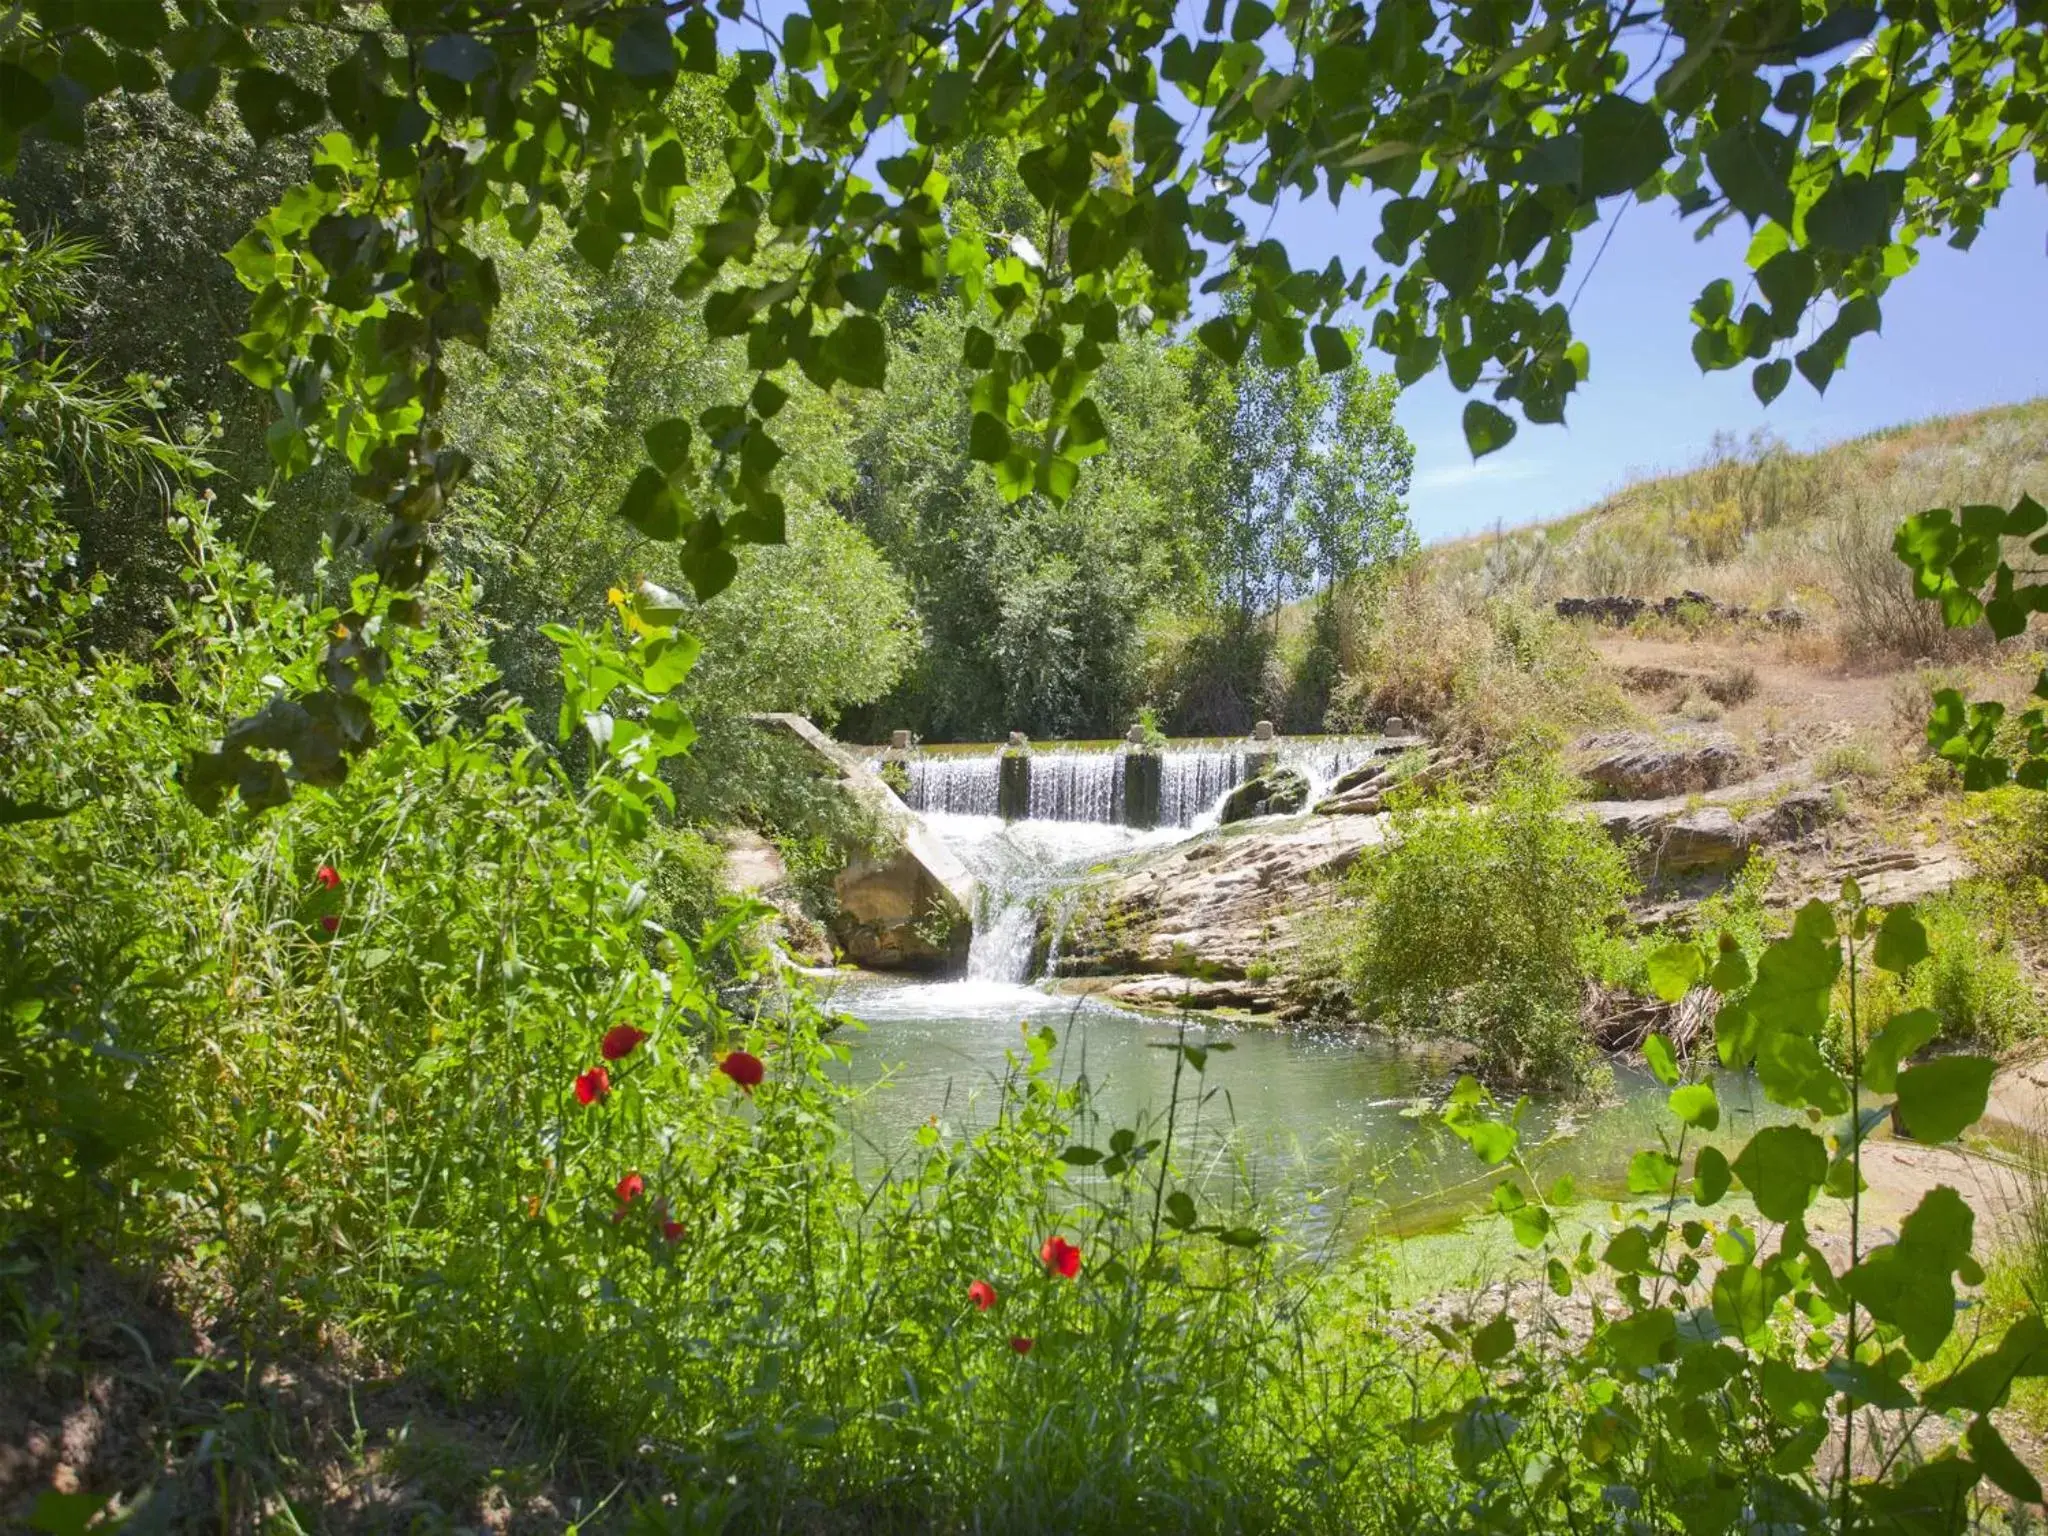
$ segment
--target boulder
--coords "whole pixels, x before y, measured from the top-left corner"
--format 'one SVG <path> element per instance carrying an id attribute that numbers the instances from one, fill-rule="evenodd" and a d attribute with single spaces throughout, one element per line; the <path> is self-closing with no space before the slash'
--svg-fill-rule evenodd
<path id="1" fill-rule="evenodd" d="M 1226 798 L 1220 814 L 1220 823 L 1229 824 L 1259 816 L 1293 814 L 1302 810 L 1308 801 L 1309 785 L 1306 776 L 1291 768 L 1279 768 L 1237 786 Z"/>
<path id="2" fill-rule="evenodd" d="M 1595 790 L 1610 799 L 1647 800 L 1712 790 L 1736 778 L 1744 767 L 1740 748 L 1726 735 L 1686 735 L 1660 738 L 1641 733 L 1622 733 L 1592 737 L 1581 744 L 1581 774 Z"/>

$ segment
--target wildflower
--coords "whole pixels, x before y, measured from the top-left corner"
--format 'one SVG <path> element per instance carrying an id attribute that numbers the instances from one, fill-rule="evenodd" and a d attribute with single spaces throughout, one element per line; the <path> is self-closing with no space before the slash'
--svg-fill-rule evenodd
<path id="1" fill-rule="evenodd" d="M 1034 1345 L 1034 1341 L 1031 1337 L 1013 1336 L 1009 1341 L 1011 1349 L 1020 1356 L 1028 1355 Z"/>
<path id="2" fill-rule="evenodd" d="M 602 1066 L 592 1068 L 578 1075 L 574 1082 L 574 1091 L 579 1103 L 588 1106 L 605 1098 L 610 1090 L 609 1074 Z"/>
<path id="3" fill-rule="evenodd" d="M 330 891 L 338 888 L 341 882 L 341 878 L 338 872 L 332 865 L 323 863 L 316 871 L 315 880 L 323 888 Z"/>
<path id="4" fill-rule="evenodd" d="M 325 933 L 332 935 L 338 932 L 339 924 L 338 916 L 331 914 L 322 916 L 319 920 L 320 926 Z"/>
<path id="5" fill-rule="evenodd" d="M 621 1179 L 616 1187 L 616 1194 L 622 1205 L 629 1204 L 643 1193 L 645 1186 L 643 1177 L 637 1172 L 630 1172 Z"/>
<path id="6" fill-rule="evenodd" d="M 764 1076 L 764 1065 L 758 1057 L 744 1050 L 729 1052 L 718 1064 L 718 1070 L 730 1078 L 744 1091 L 750 1094 L 754 1086 L 760 1083 Z"/>
<path id="7" fill-rule="evenodd" d="M 1072 1279 L 1076 1277 L 1080 1268 L 1082 1255 L 1080 1248 L 1069 1243 L 1061 1236 L 1054 1235 L 1047 1238 L 1041 1250 L 1041 1261 L 1048 1271 L 1066 1279 Z"/>
<path id="8" fill-rule="evenodd" d="M 685 1230 L 684 1223 L 671 1219 L 663 1222 L 661 1226 L 661 1232 L 664 1243 L 673 1244 L 681 1238 Z"/>
<path id="9" fill-rule="evenodd" d="M 998 1300 L 998 1294 L 992 1285 L 986 1281 L 977 1279 L 968 1287 L 968 1298 L 980 1311 L 985 1312 L 994 1306 Z"/>
<path id="10" fill-rule="evenodd" d="M 616 1062 L 631 1054 L 648 1036 L 646 1032 L 629 1025 L 620 1024 L 607 1031 L 601 1040 L 601 1053 L 605 1060 Z"/>

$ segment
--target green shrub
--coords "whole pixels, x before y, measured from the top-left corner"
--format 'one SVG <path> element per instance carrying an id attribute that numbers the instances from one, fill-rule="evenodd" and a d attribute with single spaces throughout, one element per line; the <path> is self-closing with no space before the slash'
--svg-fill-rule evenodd
<path id="1" fill-rule="evenodd" d="M 1487 1072 L 1504 1079 L 1571 1085 L 1584 1082 L 1594 1056 L 1579 1022 L 1582 992 L 1635 885 L 1625 855 L 1596 824 L 1568 810 L 1575 787 L 1551 756 L 1513 758 L 1497 773 L 1488 803 L 1468 806 L 1449 791 L 1396 809 L 1389 845 L 1379 857 L 1362 860 L 1351 882 L 1357 905 L 1350 924 L 1345 974 L 1353 1001 L 1369 1014 L 1405 1031 L 1468 1037 L 1478 1046 Z"/>
<path id="2" fill-rule="evenodd" d="M 1901 1011 L 1931 1009 L 1940 1022 L 1937 1040 L 1947 1045 L 2001 1051 L 2041 1034 L 2048 1019 L 2021 962 L 2004 909 L 2007 898 L 1992 885 L 1971 881 L 1925 902 L 1917 909 L 1928 938 L 1930 954 L 1905 983 L 1880 974 L 1865 978 L 1871 993 L 1863 1010 L 1873 1029 Z M 1844 1014 L 1845 996 L 1837 999 L 1835 1028 Z"/>

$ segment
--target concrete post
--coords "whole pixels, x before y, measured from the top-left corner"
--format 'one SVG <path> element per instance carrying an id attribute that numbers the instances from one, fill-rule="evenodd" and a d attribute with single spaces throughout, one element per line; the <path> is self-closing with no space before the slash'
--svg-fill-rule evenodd
<path id="1" fill-rule="evenodd" d="M 1126 825 L 1140 829 L 1150 829 L 1158 825 L 1161 805 L 1162 755 L 1152 749 L 1125 752 L 1123 767 L 1123 820 Z"/>
<path id="2" fill-rule="evenodd" d="M 1031 762 L 1028 746 L 1024 745 L 1021 733 L 1011 733 L 1011 745 L 1007 747 L 1000 758 L 998 792 L 998 812 L 1006 822 L 1028 818 L 1030 802 Z"/>
<path id="3" fill-rule="evenodd" d="M 1275 732 L 1273 724 L 1270 720 L 1262 720 L 1255 723 L 1252 734 L 1254 739 L 1260 741 L 1270 741 L 1274 738 Z"/>
<path id="4" fill-rule="evenodd" d="M 903 751 L 909 750 L 912 744 L 912 733 L 906 729 L 897 729 L 892 732 L 891 739 L 892 750 Z"/>

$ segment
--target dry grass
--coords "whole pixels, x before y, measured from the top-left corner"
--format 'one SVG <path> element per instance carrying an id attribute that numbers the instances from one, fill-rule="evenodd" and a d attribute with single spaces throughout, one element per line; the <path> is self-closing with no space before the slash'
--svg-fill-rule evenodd
<path id="1" fill-rule="evenodd" d="M 1630 595 L 1656 599 L 1689 588 L 1752 610 L 1795 607 L 1826 634 L 1835 659 L 1852 666 L 1897 658 L 1951 661 L 1982 645 L 1974 632 L 1946 632 L 1931 606 L 1913 599 L 1905 569 L 1890 552 L 1891 537 L 1901 519 L 1924 508 L 1982 502 L 2008 504 L 2030 485 L 2038 495 L 2048 483 L 2048 398 L 2024 404 L 1904 425 L 1812 453 L 1795 452 L 1767 436 L 1718 439 L 1697 469 L 1635 483 L 1582 513 L 1550 524 L 1495 532 L 1433 548 L 1424 556 L 1437 580 L 1475 600 L 1511 595 L 1546 604 L 1562 596 Z"/>

